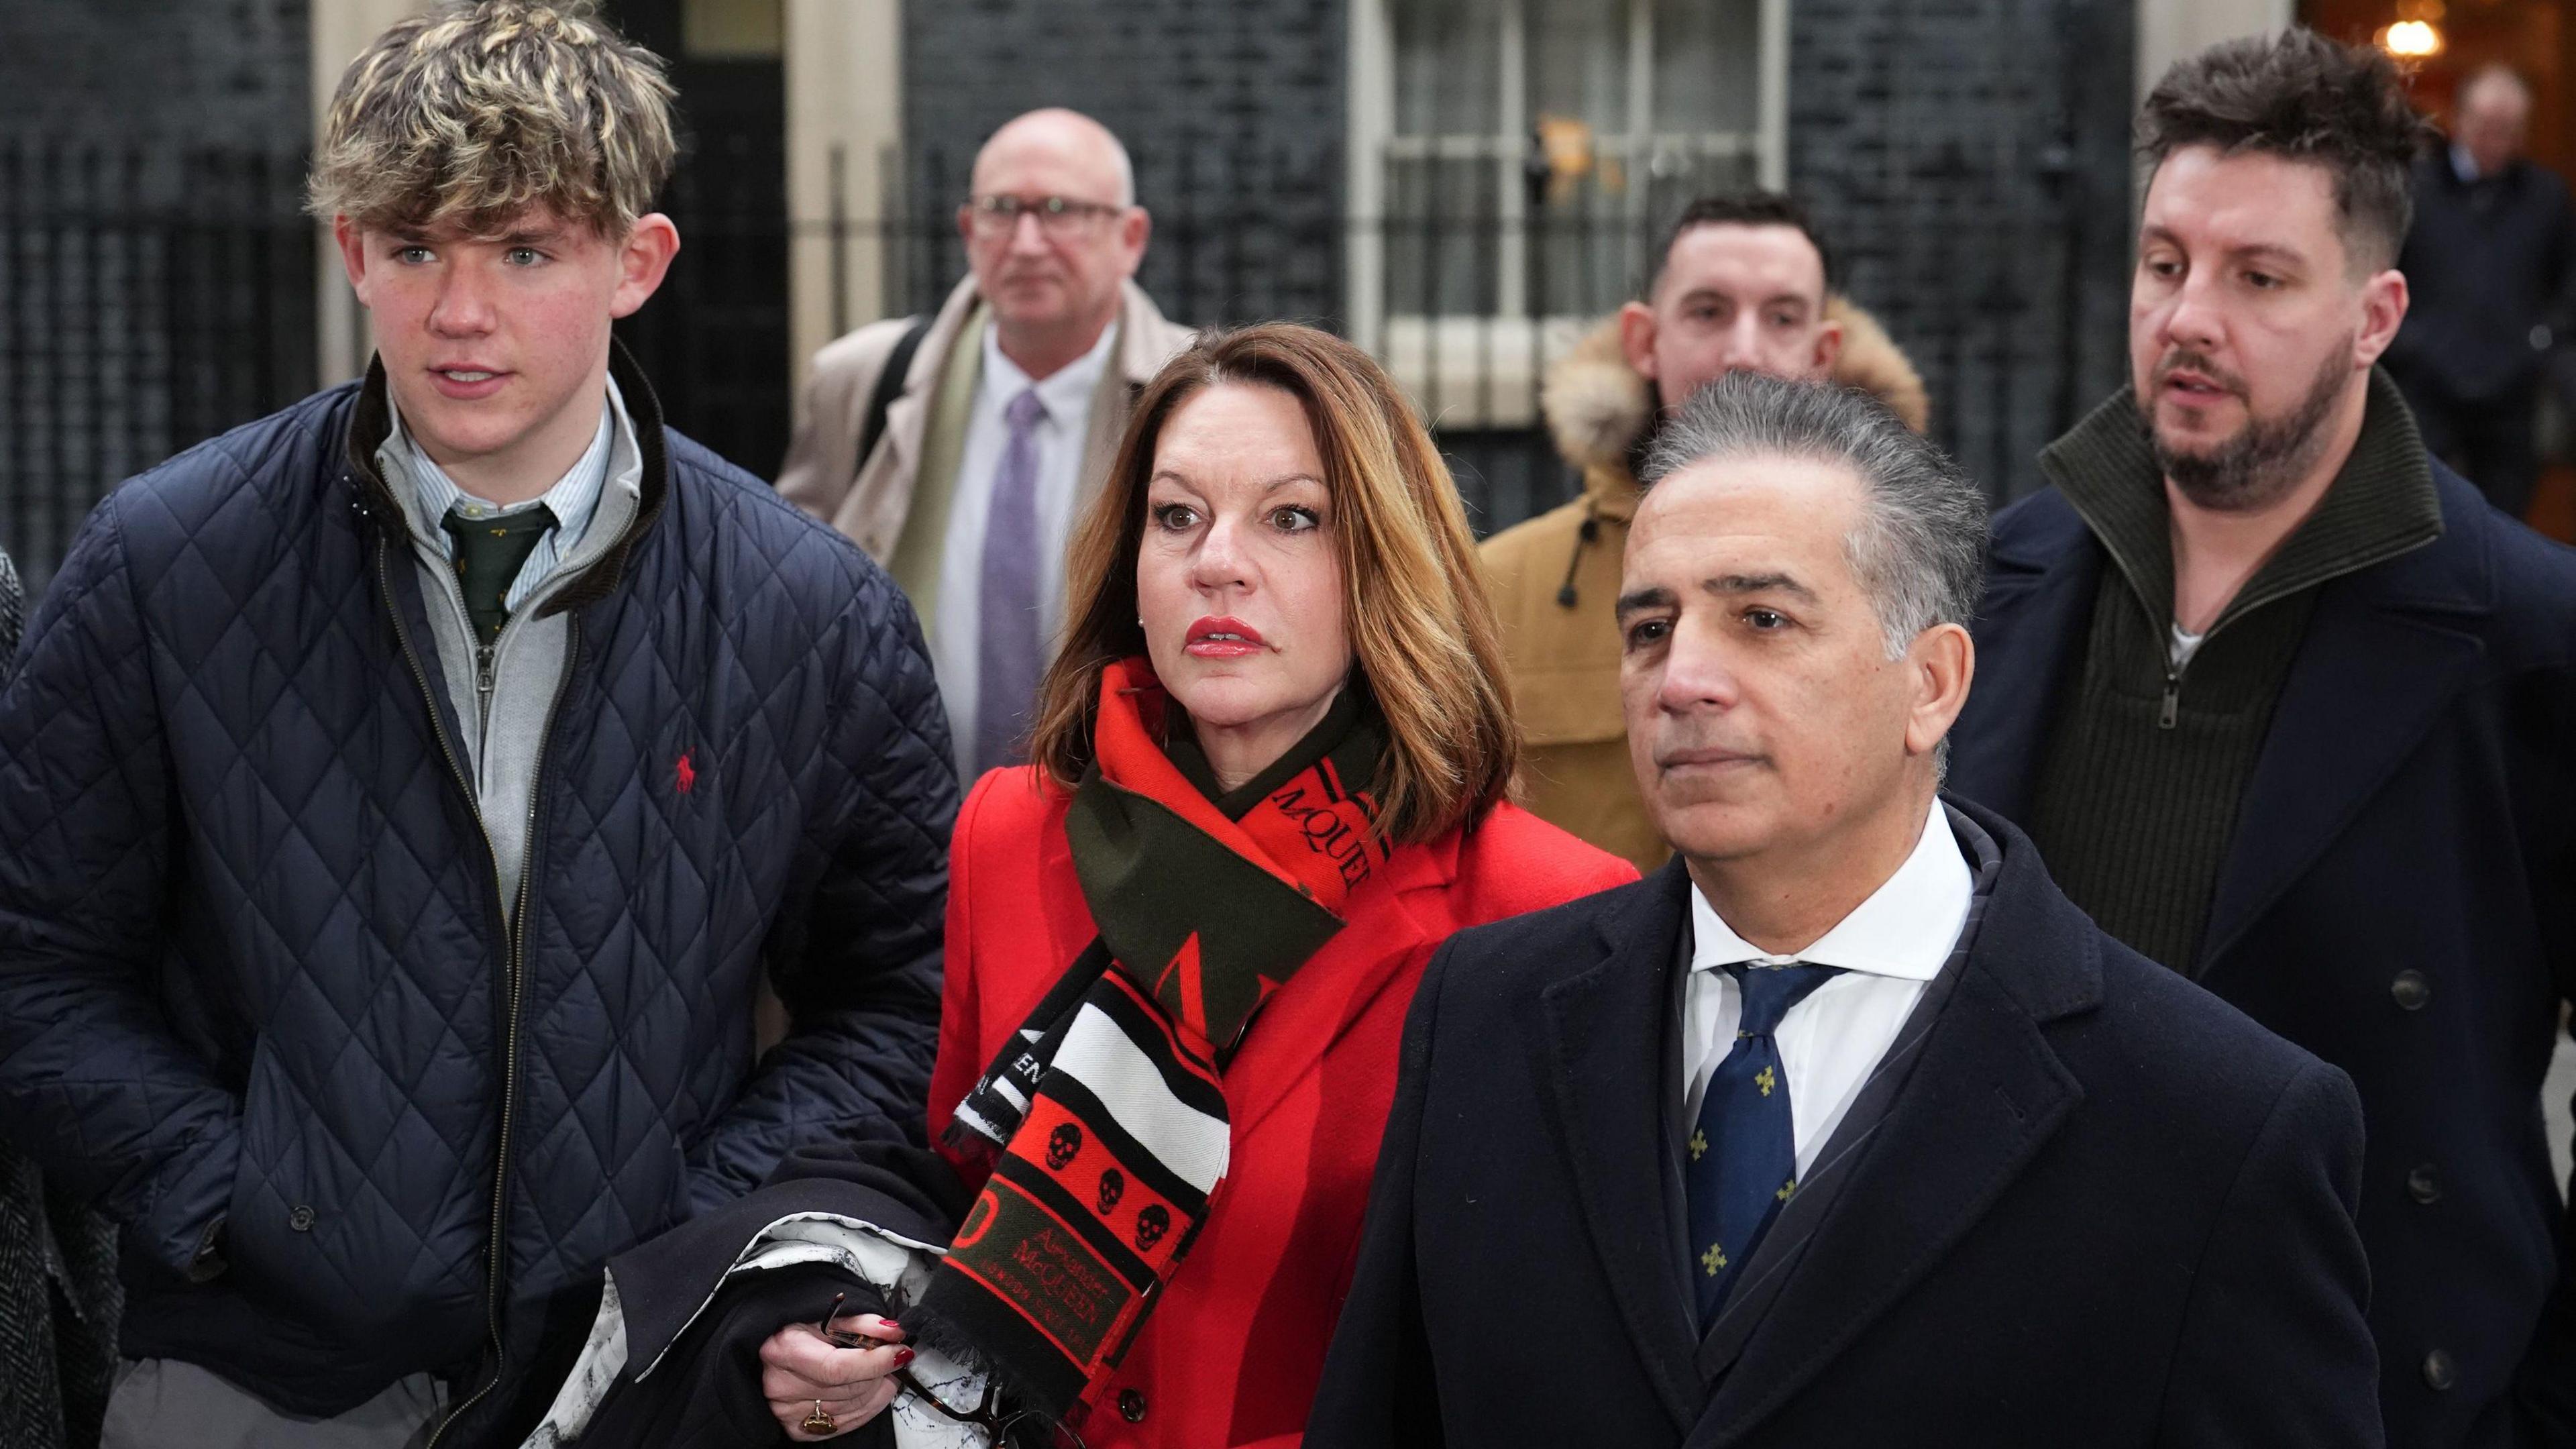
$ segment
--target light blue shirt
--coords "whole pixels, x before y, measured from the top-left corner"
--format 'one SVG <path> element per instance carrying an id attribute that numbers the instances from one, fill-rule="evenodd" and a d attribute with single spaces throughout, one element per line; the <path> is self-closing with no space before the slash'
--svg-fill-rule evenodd
<path id="1" fill-rule="evenodd" d="M 404 474 L 415 483 L 417 516 L 427 525 L 427 536 L 447 559 L 453 560 L 454 541 L 439 522 L 459 508 L 468 519 L 505 517 L 542 505 L 552 510 L 556 521 L 527 556 L 504 599 L 504 607 L 514 612 L 577 547 L 593 517 L 608 476 L 617 420 L 626 416 L 618 386 L 611 378 L 594 438 L 580 459 L 540 498 L 505 508 L 467 493 L 413 441 L 388 397 L 393 424 L 387 446 L 396 450 Z"/>

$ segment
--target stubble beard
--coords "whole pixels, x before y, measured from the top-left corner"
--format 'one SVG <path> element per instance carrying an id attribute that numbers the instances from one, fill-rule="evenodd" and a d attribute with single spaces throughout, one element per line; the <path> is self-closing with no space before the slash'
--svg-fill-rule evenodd
<path id="1" fill-rule="evenodd" d="M 2298 406 L 2285 416 L 2269 420 L 2250 418 L 2240 433 L 2211 449 L 2195 452 L 2170 448 L 2156 430 L 2151 402 L 2140 402 L 2137 409 L 2144 435 L 2162 475 L 2193 505 L 2215 512 L 2257 512 L 2289 495 L 2311 471 L 2327 439 L 2324 425 L 2350 378 L 2349 345 L 2329 351 Z"/>

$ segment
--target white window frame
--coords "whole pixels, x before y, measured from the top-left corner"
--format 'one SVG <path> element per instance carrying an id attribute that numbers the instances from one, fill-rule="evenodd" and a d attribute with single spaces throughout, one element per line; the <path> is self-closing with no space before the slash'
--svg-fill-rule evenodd
<path id="1" fill-rule="evenodd" d="M 1518 0 L 1502 0 L 1500 108 L 1493 136 L 1412 137 L 1395 135 L 1395 46 L 1392 7 L 1405 0 L 1350 0 L 1345 285 L 1351 339 L 1381 361 L 1417 401 L 1437 403 L 1436 426 L 1513 429 L 1538 423 L 1537 385 L 1547 361 L 1571 347 L 1598 317 L 1531 317 L 1526 292 L 1527 205 L 1520 172 L 1528 152 L 1525 21 Z M 1486 159 L 1498 168 L 1497 307 L 1492 315 L 1425 316 L 1389 311 L 1386 302 L 1387 160 L 1431 156 Z M 1601 0 L 1626 7 L 1630 25 L 1627 134 L 1595 137 L 1597 153 L 1624 154 L 1632 174 L 1642 175 L 1660 149 L 1682 145 L 1703 156 L 1751 151 L 1762 186 L 1785 187 L 1789 0 L 1759 0 L 1756 124 L 1753 134 L 1669 134 L 1654 132 L 1652 0 Z M 1634 186 L 1628 203 L 1642 214 L 1648 188 Z"/>

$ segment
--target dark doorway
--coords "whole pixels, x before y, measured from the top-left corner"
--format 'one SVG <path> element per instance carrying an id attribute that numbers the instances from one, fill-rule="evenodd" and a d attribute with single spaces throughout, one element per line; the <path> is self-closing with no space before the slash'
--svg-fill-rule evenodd
<path id="1" fill-rule="evenodd" d="M 651 379 L 672 425 L 760 477 L 771 477 L 785 452 L 793 419 L 789 375 L 788 262 L 782 0 L 619 0 L 606 9 L 628 36 L 666 58 L 678 97 L 681 158 L 660 205 L 680 230 L 682 249 L 663 287 L 640 312 L 617 327 Z"/>

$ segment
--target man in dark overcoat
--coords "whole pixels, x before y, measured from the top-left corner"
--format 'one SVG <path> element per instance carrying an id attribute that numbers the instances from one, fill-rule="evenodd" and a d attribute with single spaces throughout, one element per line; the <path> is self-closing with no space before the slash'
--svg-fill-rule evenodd
<path id="1" fill-rule="evenodd" d="M 1455 937 L 1433 960 L 1414 1000 L 1356 1271 L 1305 1442 L 1340 1449 L 1433 1445 L 2146 1446 L 2346 1449 L 2380 1443 L 2360 1241 L 2352 1216 L 2361 1146 L 2358 1103 L 2343 1075 L 2104 935 L 2056 890 L 2028 838 L 1998 817 L 1937 795 L 1942 742 L 1975 672 L 1966 621 L 1980 586 L 1985 507 L 1975 486 L 1879 405 L 1829 386 L 1738 373 L 1705 388 L 1664 430 L 1627 543 L 1619 607 L 1624 717 L 1642 793 L 1678 859 L 1647 881 Z"/>
<path id="2" fill-rule="evenodd" d="M 1950 788 L 2026 828 L 2069 897 L 2114 936 L 2353 1075 L 2368 1117 L 2361 1209 L 2388 1439 L 2409 1449 L 2576 1444 L 2576 1239 L 2552 1172 L 2540 1095 L 2576 967 L 2576 556 L 2508 520 L 2427 452 L 2399 390 L 2374 365 L 2408 310 L 2408 279 L 2395 269 L 2418 125 L 2386 60 L 2294 32 L 2220 46 L 2175 65 L 2148 97 L 2142 131 L 2154 169 L 2144 199 L 2131 313 L 2131 385 L 2041 456 L 2054 487 L 2000 514 L 1976 636 L 1982 677 L 1956 729 Z"/>
<path id="3" fill-rule="evenodd" d="M 2428 147 L 2413 164 L 2414 220 L 2398 262 L 2411 290 L 2408 314 L 2387 359 L 2432 452 L 2462 472 L 2509 516 L 2522 517 L 2540 469 L 2535 414 L 2547 359 L 2568 322 L 2569 286 L 2576 283 L 2576 218 L 2563 180 L 2521 154 L 2533 100 L 2527 85 L 2509 68 L 2490 65 L 2461 83 L 2448 143 Z"/>

